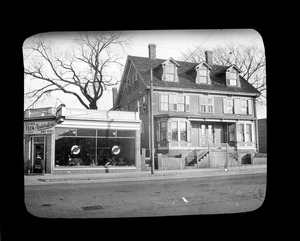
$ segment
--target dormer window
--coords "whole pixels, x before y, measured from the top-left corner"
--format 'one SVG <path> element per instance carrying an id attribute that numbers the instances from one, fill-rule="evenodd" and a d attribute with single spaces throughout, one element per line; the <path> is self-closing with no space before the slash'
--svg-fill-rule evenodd
<path id="1" fill-rule="evenodd" d="M 209 84 L 211 83 L 210 78 L 209 72 L 211 68 L 209 65 L 204 62 L 201 63 L 196 66 L 197 75 L 196 78 L 196 83 L 199 84 Z"/>
<path id="2" fill-rule="evenodd" d="M 234 86 L 238 85 L 237 84 L 237 75 L 236 71 L 230 71 L 230 74 L 229 85 Z"/>
<path id="3" fill-rule="evenodd" d="M 239 74 L 241 71 L 234 65 L 230 67 L 226 70 L 226 85 L 229 86 L 233 86 L 240 87 Z"/>
<path id="4" fill-rule="evenodd" d="M 175 81 L 175 65 L 172 63 L 170 63 L 164 67 L 166 68 L 165 79 L 167 81 Z"/>
<path id="5" fill-rule="evenodd" d="M 165 81 L 177 82 L 178 80 L 177 69 L 179 65 L 178 63 L 171 58 L 169 59 L 163 63 L 162 62 L 163 71 L 162 80 Z"/>

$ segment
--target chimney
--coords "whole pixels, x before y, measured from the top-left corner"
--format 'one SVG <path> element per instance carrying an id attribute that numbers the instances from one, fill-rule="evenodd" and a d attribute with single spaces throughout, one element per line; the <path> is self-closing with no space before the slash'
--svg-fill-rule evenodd
<path id="1" fill-rule="evenodd" d="M 112 90 L 113 106 L 115 106 L 116 99 L 117 95 L 117 88 L 115 87 L 113 87 Z"/>
<path id="2" fill-rule="evenodd" d="M 149 58 L 152 59 L 156 59 L 156 44 L 150 44 L 148 45 L 149 53 Z"/>
<path id="3" fill-rule="evenodd" d="M 212 65 L 213 65 L 213 51 L 205 51 L 205 59 L 207 64 Z"/>

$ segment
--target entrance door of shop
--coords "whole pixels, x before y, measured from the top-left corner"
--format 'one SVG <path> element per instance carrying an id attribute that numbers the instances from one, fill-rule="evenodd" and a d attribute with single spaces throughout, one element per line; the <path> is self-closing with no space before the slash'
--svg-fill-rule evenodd
<path id="1" fill-rule="evenodd" d="M 210 146 L 210 147 L 214 146 L 214 142 L 213 127 L 211 124 L 200 124 L 200 133 L 199 131 L 200 145 L 202 147 L 206 147 Z"/>
<path id="2" fill-rule="evenodd" d="M 44 140 L 44 136 L 40 136 L 42 137 L 33 137 L 33 142 L 32 159 L 32 169 L 33 173 L 43 173 L 45 169 L 45 151 L 44 146 L 45 148 Z"/>

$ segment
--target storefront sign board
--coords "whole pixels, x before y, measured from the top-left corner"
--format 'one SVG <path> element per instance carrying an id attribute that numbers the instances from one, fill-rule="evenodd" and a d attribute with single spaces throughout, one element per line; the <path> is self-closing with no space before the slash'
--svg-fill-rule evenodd
<path id="1" fill-rule="evenodd" d="M 37 122 L 28 122 L 24 124 L 24 133 L 27 134 L 42 134 L 53 133 L 53 131 L 55 123 L 54 121 L 41 121 Z"/>

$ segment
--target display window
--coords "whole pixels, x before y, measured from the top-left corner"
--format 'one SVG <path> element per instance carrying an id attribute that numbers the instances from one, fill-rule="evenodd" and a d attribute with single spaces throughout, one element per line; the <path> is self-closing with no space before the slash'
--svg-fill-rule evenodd
<path id="1" fill-rule="evenodd" d="M 133 130 L 91 129 L 65 128 L 56 128 L 55 133 L 55 167 L 81 167 L 88 166 L 86 167 L 109 166 L 135 166 L 135 131 Z"/>

